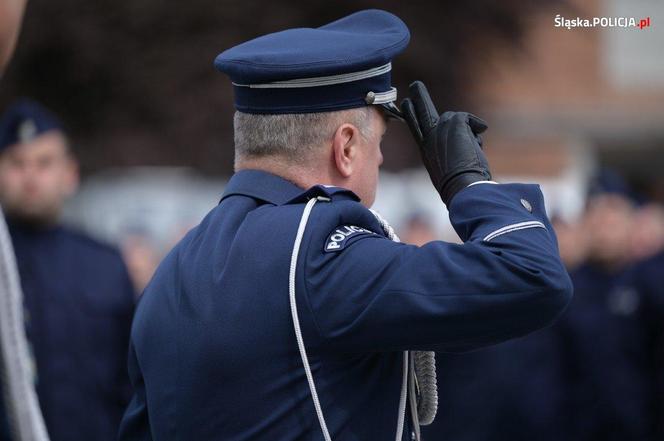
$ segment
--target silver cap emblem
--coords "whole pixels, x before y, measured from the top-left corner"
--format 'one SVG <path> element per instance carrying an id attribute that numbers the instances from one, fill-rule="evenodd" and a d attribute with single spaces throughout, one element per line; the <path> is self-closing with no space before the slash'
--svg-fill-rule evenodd
<path id="1" fill-rule="evenodd" d="M 22 121 L 18 128 L 17 135 L 18 133 L 18 141 L 22 143 L 26 143 L 32 141 L 36 137 L 37 133 L 37 127 L 35 123 L 32 119 L 27 119 Z"/>

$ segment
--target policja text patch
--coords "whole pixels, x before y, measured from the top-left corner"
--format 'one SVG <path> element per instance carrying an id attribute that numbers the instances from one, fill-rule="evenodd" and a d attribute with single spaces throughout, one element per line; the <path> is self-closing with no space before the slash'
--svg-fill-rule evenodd
<path id="1" fill-rule="evenodd" d="M 347 225 L 345 226 L 340 226 L 331 233 L 326 242 L 325 249 L 326 252 L 333 252 L 342 250 L 351 240 L 350 239 L 366 235 L 374 235 L 375 233 L 364 228 L 352 225 Z"/>

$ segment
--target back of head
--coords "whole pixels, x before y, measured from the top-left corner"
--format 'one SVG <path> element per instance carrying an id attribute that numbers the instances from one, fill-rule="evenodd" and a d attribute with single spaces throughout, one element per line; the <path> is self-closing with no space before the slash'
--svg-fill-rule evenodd
<path id="1" fill-rule="evenodd" d="M 248 161 L 263 159 L 280 162 L 285 165 L 313 166 L 324 151 L 324 146 L 331 144 L 334 135 L 338 127 L 345 123 L 351 124 L 357 127 L 362 135 L 366 137 L 371 136 L 371 116 L 369 107 L 328 112 L 291 114 L 253 114 L 236 111 L 234 118 L 234 136 L 236 168 L 241 168 L 242 164 Z"/>

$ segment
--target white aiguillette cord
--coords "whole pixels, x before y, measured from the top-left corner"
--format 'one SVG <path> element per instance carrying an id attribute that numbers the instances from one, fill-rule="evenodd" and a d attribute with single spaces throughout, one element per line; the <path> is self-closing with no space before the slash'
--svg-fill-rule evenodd
<path id="1" fill-rule="evenodd" d="M 1 359 L 2 365 L 0 369 L 7 416 L 12 439 L 19 441 L 48 441 L 48 436 L 43 419 L 34 387 L 27 337 L 25 331 L 22 296 L 13 248 L 4 217 L 0 208 L 0 333 Z"/>
<path id="2" fill-rule="evenodd" d="M 410 358 L 409 375 L 409 397 L 415 440 L 420 440 L 420 433 L 419 426 L 429 425 L 433 422 L 437 413 L 438 403 L 438 393 L 435 360 L 435 353 L 432 351 L 409 351 Z M 400 243 L 400 239 L 389 223 L 375 210 L 371 210 L 389 239 Z"/>
<path id="3" fill-rule="evenodd" d="M 309 216 L 316 202 L 321 201 L 330 202 L 329 198 L 319 196 L 309 200 L 304 209 L 297 231 L 292 253 L 289 276 L 289 293 L 291 313 L 299 351 L 302 361 L 316 412 L 325 441 L 331 441 L 331 439 L 323 413 L 313 377 L 304 343 L 298 315 L 295 290 L 297 261 L 302 240 Z M 403 351 L 403 375 L 395 441 L 402 441 L 406 404 L 408 398 L 409 380 L 410 375 L 411 401 L 411 410 L 416 439 L 420 439 L 418 416 L 418 409 L 419 405 L 416 395 L 417 380 L 415 376 L 418 370 L 417 366 L 409 368 L 409 362 L 410 356 L 408 351 Z M 399 242 L 398 238 L 389 224 L 377 213 L 372 211 L 390 239 Z M 437 407 L 437 395 L 435 397 L 435 403 L 433 407 L 433 415 L 431 415 L 431 391 L 428 391 L 429 402 L 425 407 L 428 413 L 426 418 L 432 421 Z M 416 352 L 415 358 L 417 361 L 419 354 L 431 354 L 427 361 L 434 364 L 433 353 Z M 434 367 L 433 381 L 434 393 L 438 394 L 435 390 L 435 365 Z M 420 384 L 420 396 L 427 396 L 422 394 L 423 390 Z M 428 366 L 428 371 L 431 372 L 431 366 Z"/>

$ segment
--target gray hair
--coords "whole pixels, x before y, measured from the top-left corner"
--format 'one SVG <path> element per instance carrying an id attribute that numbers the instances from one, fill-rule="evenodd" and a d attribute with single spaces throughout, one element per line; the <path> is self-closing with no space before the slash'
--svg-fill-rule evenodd
<path id="1" fill-rule="evenodd" d="M 272 156 L 278 156 L 299 163 L 305 161 L 319 147 L 331 140 L 336 130 L 341 124 L 348 123 L 355 125 L 363 137 L 368 138 L 371 134 L 371 118 L 369 106 L 358 108 L 329 112 L 298 114 L 251 114 L 239 112 L 235 112 L 234 119 L 234 138 L 236 161 L 245 159 Z"/>

